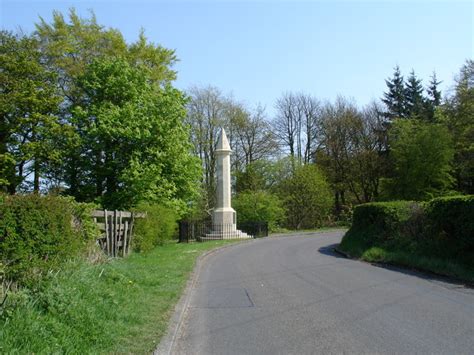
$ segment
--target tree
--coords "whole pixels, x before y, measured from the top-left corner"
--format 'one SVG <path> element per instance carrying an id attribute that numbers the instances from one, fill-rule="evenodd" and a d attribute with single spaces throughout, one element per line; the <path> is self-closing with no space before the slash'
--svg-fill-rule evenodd
<path id="1" fill-rule="evenodd" d="M 217 88 L 209 86 L 205 88 L 193 87 L 187 93 L 190 99 L 187 108 L 187 116 L 186 121 L 190 128 L 191 134 L 191 138 L 194 148 L 194 152 L 199 158 L 201 162 L 203 172 L 202 183 L 205 194 L 204 204 L 203 208 L 210 211 L 213 207 L 215 203 L 216 180 L 215 175 L 216 162 L 215 149 L 218 140 L 219 128 L 227 126 L 226 117 L 226 101 L 221 91 Z"/>
<path id="2" fill-rule="evenodd" d="M 454 156 L 454 173 L 456 180 L 456 188 L 463 193 L 474 194 L 474 60 L 467 60 L 461 69 L 457 77 L 453 95 L 449 97 L 436 113 L 439 121 L 446 125 L 453 136 L 455 153 Z"/>
<path id="3" fill-rule="evenodd" d="M 325 105 L 320 121 L 318 138 L 320 145 L 316 155 L 316 162 L 325 172 L 334 191 L 336 214 L 340 213 L 344 205 L 354 202 L 359 203 L 369 202 L 377 198 L 379 191 L 379 182 L 385 171 L 387 146 L 387 122 L 380 107 L 374 103 L 370 105 L 363 110 L 359 110 L 354 104 L 340 96 L 333 105 L 329 103 Z"/>
<path id="4" fill-rule="evenodd" d="M 293 229 L 312 228 L 321 226 L 329 214 L 332 203 L 330 187 L 321 171 L 313 164 L 308 164 L 299 166 L 295 169 L 294 175 L 283 181 L 279 189 L 279 195 L 282 200 L 286 213 L 286 222 L 288 227 Z"/>
<path id="5" fill-rule="evenodd" d="M 334 202 L 337 215 L 342 210 L 342 206 L 346 204 L 346 192 L 349 188 L 348 183 L 350 176 L 350 165 L 349 165 L 352 147 L 351 138 L 353 127 L 359 123 L 359 113 L 354 103 L 342 97 L 338 97 L 334 104 L 328 103 L 323 107 L 322 114 L 318 128 L 318 140 L 320 144 L 315 157 L 315 163 L 322 167 L 326 174 L 334 192 Z"/>
<path id="6" fill-rule="evenodd" d="M 237 213 L 238 221 L 242 223 L 249 222 L 263 221 L 268 222 L 270 230 L 274 230 L 280 225 L 284 218 L 284 211 L 280 199 L 274 194 L 264 191 L 245 191 L 236 195 L 232 202 L 233 206 Z"/>
<path id="7" fill-rule="evenodd" d="M 127 208 L 142 200 L 171 205 L 183 211 L 186 202 L 194 197 L 200 173 L 197 160 L 191 154 L 188 133 L 184 125 L 185 109 L 185 99 L 182 93 L 168 85 L 160 88 L 152 84 L 148 77 L 149 73 L 141 68 L 135 68 L 122 59 L 99 59 L 88 65 L 84 74 L 78 78 L 78 86 L 84 94 L 79 104 L 72 110 L 74 123 L 79 129 L 77 133 L 81 139 L 79 161 L 84 178 L 77 186 L 75 197 L 80 200 L 90 201 L 98 198 L 106 208 Z"/>
<path id="8" fill-rule="evenodd" d="M 387 110 L 385 113 L 386 117 L 390 120 L 397 118 L 406 118 L 406 108 L 405 104 L 406 100 L 406 94 L 404 80 L 399 68 L 398 64 L 394 69 L 394 73 L 392 78 L 385 80 L 388 90 L 383 96 L 382 101 L 386 106 Z"/>
<path id="9" fill-rule="evenodd" d="M 27 182 L 27 177 L 32 174 L 33 190 L 38 193 L 40 189 L 40 178 L 47 163 L 59 159 L 55 145 L 55 134 L 63 134 L 64 131 L 56 115 L 59 108 L 59 98 L 54 90 L 55 82 L 55 76 L 41 65 L 38 43 L 34 38 L 24 35 L 15 35 L 5 31 L 0 31 L 0 65 L 2 69 L 0 73 L 1 88 L 0 109 L 0 183 L 9 193 L 14 194 L 22 184 Z"/>
<path id="10" fill-rule="evenodd" d="M 425 119 L 429 122 L 435 122 L 435 112 L 437 108 L 441 105 L 441 92 L 442 91 L 438 90 L 438 85 L 443 83 L 437 79 L 435 71 L 433 73 L 430 80 L 429 86 L 426 88 L 428 96 L 425 100 Z"/>
<path id="11" fill-rule="evenodd" d="M 316 127 L 321 110 L 319 101 L 312 96 L 302 93 L 296 94 L 289 92 L 282 95 L 277 101 L 276 106 L 277 114 L 273 121 L 274 133 L 277 138 L 280 142 L 281 147 L 292 157 L 294 163 L 302 164 L 311 162 L 316 146 Z"/>
<path id="12" fill-rule="evenodd" d="M 446 128 L 440 125 L 411 120 L 409 121 L 398 121 L 394 123 L 391 132 L 391 148 L 390 155 L 393 166 L 392 176 L 387 180 L 384 193 L 391 199 L 420 200 L 426 200 L 448 192 L 454 182 L 451 173 L 452 169 L 451 165 L 453 157 L 453 153 L 451 136 Z"/>
<path id="13" fill-rule="evenodd" d="M 99 58 L 122 58 L 128 65 L 146 72 L 147 80 L 154 86 L 163 88 L 176 78 L 176 73 L 171 67 L 177 60 L 174 51 L 148 42 L 143 31 L 136 42 L 127 45 L 122 35 L 118 30 L 106 28 L 98 24 L 93 12 L 89 18 L 82 18 L 78 16 L 74 9 L 71 9 L 67 20 L 60 12 L 54 12 L 52 23 L 47 23 L 42 17 L 36 27 L 35 37 L 38 40 L 42 64 L 49 71 L 55 73 L 56 81 L 51 87 L 57 90 L 62 99 L 58 116 L 62 126 L 71 127 L 73 132 L 78 133 L 84 128 L 78 126 L 72 116 L 72 110 L 80 104 L 86 94 L 79 83 L 89 65 Z M 51 164 L 45 174 L 56 180 L 68 180 L 68 191 L 76 197 L 85 192 L 80 185 L 88 178 L 83 174 L 84 167 L 78 164 L 83 161 L 81 157 L 81 136 L 70 136 L 66 139 L 60 137 L 57 142 L 62 150 L 61 157 L 61 164 Z M 87 192 L 89 197 L 93 192 Z"/>
<path id="14" fill-rule="evenodd" d="M 424 112 L 424 106 L 423 87 L 421 83 L 421 80 L 416 77 L 414 70 L 412 70 L 406 82 L 405 87 L 405 113 L 407 117 L 412 118 L 422 119 Z"/>
<path id="15" fill-rule="evenodd" d="M 250 112 L 244 109 L 241 110 L 241 114 L 234 117 L 230 121 L 230 125 L 232 129 L 232 134 L 235 138 L 236 146 L 241 152 L 243 160 L 241 165 L 245 168 L 256 161 L 268 158 L 273 155 L 274 155 L 278 148 L 273 132 L 271 131 L 269 123 L 265 119 L 264 109 L 259 105 L 254 112 Z M 239 154 L 237 151 L 237 157 Z"/>

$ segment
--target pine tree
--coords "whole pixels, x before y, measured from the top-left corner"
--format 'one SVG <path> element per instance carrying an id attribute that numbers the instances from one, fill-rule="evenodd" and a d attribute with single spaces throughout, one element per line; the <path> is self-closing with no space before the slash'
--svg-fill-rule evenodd
<path id="1" fill-rule="evenodd" d="M 440 106 L 441 102 L 441 91 L 438 90 L 438 85 L 442 82 L 437 80 L 436 74 L 437 73 L 433 72 L 429 85 L 426 89 L 428 96 L 425 100 L 425 117 L 428 121 L 432 122 L 436 119 L 434 117 L 435 109 Z"/>
<path id="2" fill-rule="evenodd" d="M 441 102 L 441 91 L 438 90 L 438 85 L 442 83 L 442 81 L 437 81 L 437 77 L 435 72 L 433 72 L 429 86 L 427 89 L 427 92 L 431 101 L 435 107 L 439 106 Z"/>
<path id="3" fill-rule="evenodd" d="M 406 118 L 405 101 L 405 93 L 404 80 L 401 74 L 399 66 L 397 65 L 394 70 L 393 78 L 386 80 L 386 84 L 388 88 L 388 92 L 384 92 L 384 98 L 382 98 L 382 102 L 386 105 L 387 110 L 384 115 L 391 120 L 395 118 Z"/>
<path id="4" fill-rule="evenodd" d="M 412 70 L 409 76 L 405 85 L 405 97 L 406 103 L 405 108 L 407 117 L 414 118 L 423 118 L 424 108 L 423 87 L 421 83 L 421 80 L 416 77 L 414 70 Z"/>

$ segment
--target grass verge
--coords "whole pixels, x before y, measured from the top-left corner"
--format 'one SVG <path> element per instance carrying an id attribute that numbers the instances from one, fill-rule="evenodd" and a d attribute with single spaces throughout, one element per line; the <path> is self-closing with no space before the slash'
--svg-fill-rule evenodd
<path id="1" fill-rule="evenodd" d="M 181 294 L 198 256 L 208 250 L 234 242 L 232 241 L 211 241 L 204 243 L 192 243 L 186 244 L 168 243 L 151 251 L 147 254 L 133 254 L 125 259 L 117 259 L 104 264 L 92 265 L 82 261 L 69 262 L 59 273 L 49 275 L 33 290 L 24 289 L 10 295 L 7 306 L 0 310 L 0 353 L 35 353 L 39 354 L 60 353 L 150 353 L 164 334 L 173 309 Z"/>
<path id="2" fill-rule="evenodd" d="M 446 259 L 427 255 L 419 251 L 404 250 L 395 246 L 370 246 L 363 242 L 363 238 L 344 238 L 338 249 L 348 254 L 352 257 L 360 259 L 369 262 L 384 263 L 412 268 L 423 271 L 432 272 L 441 275 L 452 277 L 469 283 L 474 285 L 474 268 L 459 262 L 458 260 Z"/>

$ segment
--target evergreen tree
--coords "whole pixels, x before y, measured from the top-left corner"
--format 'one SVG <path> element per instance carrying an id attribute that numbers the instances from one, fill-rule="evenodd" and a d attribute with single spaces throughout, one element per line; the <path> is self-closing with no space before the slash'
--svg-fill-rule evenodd
<path id="1" fill-rule="evenodd" d="M 391 120 L 395 118 L 402 118 L 406 117 L 405 110 L 405 96 L 404 79 L 401 73 L 398 64 L 394 70 L 393 78 L 386 80 L 386 84 L 388 88 L 388 92 L 384 92 L 384 98 L 382 98 L 382 102 L 386 105 L 387 110 L 384 115 Z"/>
<path id="2" fill-rule="evenodd" d="M 441 102 L 441 91 L 438 90 L 438 85 L 442 82 L 437 80 L 436 74 L 437 73 L 433 72 L 429 85 L 426 89 L 428 96 L 424 101 L 425 107 L 425 118 L 430 122 L 435 122 L 435 112 L 436 108 L 440 106 Z"/>
<path id="3" fill-rule="evenodd" d="M 407 117 L 412 118 L 423 118 L 424 110 L 423 85 L 422 87 L 421 80 L 416 77 L 414 70 L 412 70 L 409 76 L 405 85 L 405 112 Z"/>

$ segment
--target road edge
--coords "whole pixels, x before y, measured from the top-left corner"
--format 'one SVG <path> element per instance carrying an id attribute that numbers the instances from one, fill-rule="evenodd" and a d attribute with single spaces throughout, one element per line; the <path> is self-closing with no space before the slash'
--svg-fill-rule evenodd
<path id="1" fill-rule="evenodd" d="M 174 308 L 172 317 L 171 317 L 165 334 L 156 348 L 153 352 L 154 355 L 168 355 L 170 354 L 184 320 L 186 311 L 188 307 L 193 289 L 204 261 L 210 256 L 225 249 L 255 241 L 264 238 L 259 238 L 257 239 L 250 239 L 235 243 L 214 248 L 198 256 L 192 271 L 181 296 Z"/>

